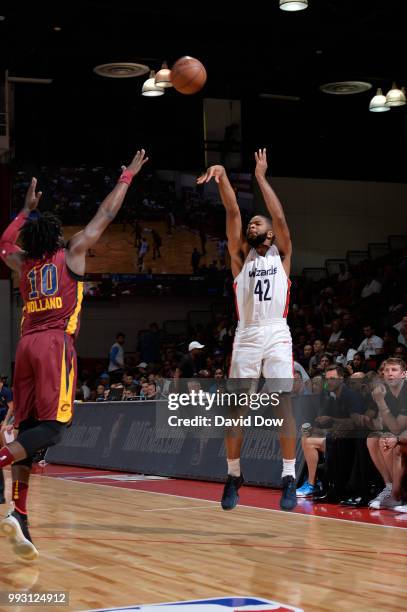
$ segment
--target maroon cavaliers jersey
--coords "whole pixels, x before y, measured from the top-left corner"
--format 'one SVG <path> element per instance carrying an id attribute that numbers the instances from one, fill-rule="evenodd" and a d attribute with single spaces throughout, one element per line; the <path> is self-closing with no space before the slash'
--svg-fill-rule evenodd
<path id="1" fill-rule="evenodd" d="M 38 260 L 27 260 L 22 264 L 20 283 L 20 292 L 24 303 L 21 327 L 22 335 L 34 332 L 50 329 L 60 329 L 71 335 L 76 335 L 79 327 L 79 317 L 83 296 L 83 279 L 69 270 L 66 263 L 65 254 L 65 249 L 60 249 L 54 255 Z"/>

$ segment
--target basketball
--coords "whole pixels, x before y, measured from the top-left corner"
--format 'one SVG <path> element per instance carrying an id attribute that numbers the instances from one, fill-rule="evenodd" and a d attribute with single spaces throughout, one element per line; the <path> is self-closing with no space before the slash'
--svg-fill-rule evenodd
<path id="1" fill-rule="evenodd" d="M 183 56 L 174 63 L 171 72 L 171 81 L 175 89 L 182 94 L 194 94 L 201 90 L 205 84 L 207 77 L 205 66 L 197 59 L 189 56 Z"/>

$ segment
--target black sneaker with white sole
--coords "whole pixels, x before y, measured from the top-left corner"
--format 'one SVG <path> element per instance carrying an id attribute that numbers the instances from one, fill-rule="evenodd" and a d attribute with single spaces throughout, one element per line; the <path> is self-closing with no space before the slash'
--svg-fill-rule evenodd
<path id="1" fill-rule="evenodd" d="M 32 542 L 28 527 L 27 517 L 15 510 L 11 510 L 0 522 L 0 529 L 8 538 L 13 547 L 14 552 L 23 559 L 30 561 L 36 559 L 40 554 Z"/>

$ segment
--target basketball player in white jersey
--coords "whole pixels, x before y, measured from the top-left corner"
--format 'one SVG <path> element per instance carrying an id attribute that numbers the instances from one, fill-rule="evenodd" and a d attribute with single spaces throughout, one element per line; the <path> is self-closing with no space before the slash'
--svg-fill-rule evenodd
<path id="1" fill-rule="evenodd" d="M 271 218 L 256 214 L 250 221 L 243 237 L 241 216 L 235 193 L 223 167 L 219 165 L 212 166 L 197 180 L 198 184 L 209 182 L 213 177 L 218 184 L 219 192 L 226 211 L 226 227 L 236 300 L 238 325 L 235 336 L 229 378 L 240 379 L 258 379 L 261 375 L 278 385 L 278 390 L 283 391 L 280 397 L 280 405 L 275 408 L 275 418 L 284 418 L 284 426 L 279 435 L 283 460 L 281 509 L 292 510 L 296 505 L 295 472 L 296 429 L 288 393 L 292 390 L 293 368 L 292 341 L 287 321 L 290 287 L 289 279 L 292 249 L 290 234 L 282 206 L 266 178 L 267 163 L 266 148 L 255 153 L 256 166 L 255 175 Z M 222 499 L 222 507 L 226 510 L 234 509 L 239 499 L 238 490 L 244 482 L 240 467 L 240 452 L 243 439 L 243 431 L 227 429 L 226 440 L 228 475 Z"/>

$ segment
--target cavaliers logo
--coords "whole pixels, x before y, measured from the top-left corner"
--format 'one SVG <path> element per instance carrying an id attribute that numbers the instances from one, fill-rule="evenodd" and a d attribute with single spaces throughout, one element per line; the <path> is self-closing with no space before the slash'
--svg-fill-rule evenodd
<path id="1" fill-rule="evenodd" d="M 70 411 L 71 407 L 70 404 L 69 404 L 66 403 L 61 405 L 60 410 L 62 412 L 66 412 Z"/>

